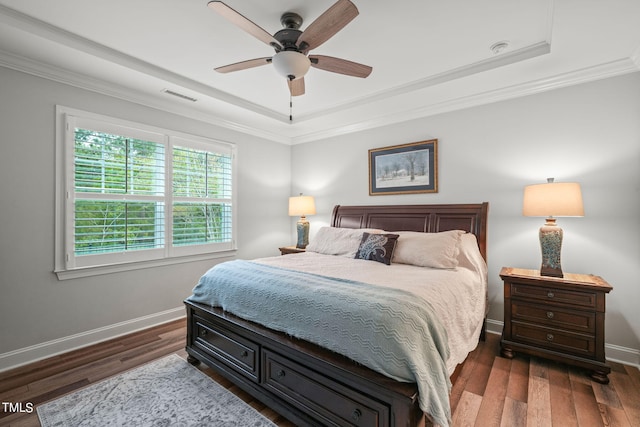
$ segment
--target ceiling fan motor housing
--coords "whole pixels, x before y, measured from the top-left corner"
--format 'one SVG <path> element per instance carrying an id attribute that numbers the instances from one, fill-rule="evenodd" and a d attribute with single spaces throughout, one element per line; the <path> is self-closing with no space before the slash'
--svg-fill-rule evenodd
<path id="1" fill-rule="evenodd" d="M 295 29 L 289 29 L 285 28 L 285 29 L 280 30 L 274 34 L 274 38 L 284 47 L 280 50 L 294 50 L 299 51 L 296 43 L 302 31 Z"/>
<path id="2" fill-rule="evenodd" d="M 296 44 L 298 39 L 302 33 L 299 29 L 302 24 L 303 20 L 301 16 L 292 12 L 287 12 L 282 15 L 281 22 L 284 28 L 275 33 L 273 37 L 281 44 L 282 48 L 277 50 L 277 52 L 272 59 L 272 63 L 277 72 L 290 80 L 293 80 L 304 76 L 308 71 L 310 67 L 310 61 L 308 57 L 302 53 Z"/>

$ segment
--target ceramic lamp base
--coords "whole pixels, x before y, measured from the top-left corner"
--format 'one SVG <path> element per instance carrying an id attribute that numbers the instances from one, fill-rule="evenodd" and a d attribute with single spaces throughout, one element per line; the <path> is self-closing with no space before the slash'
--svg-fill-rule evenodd
<path id="1" fill-rule="evenodd" d="M 547 218 L 545 225 L 542 226 L 539 231 L 539 236 L 542 255 L 542 263 L 540 271 L 540 274 L 544 276 L 563 277 L 563 273 L 561 267 L 561 258 L 560 258 L 563 235 L 563 231 L 555 222 L 555 218 Z"/>
<path id="2" fill-rule="evenodd" d="M 297 236 L 297 242 L 296 247 L 301 249 L 305 249 L 309 242 L 309 221 L 306 220 L 305 216 L 303 216 L 296 222 Z"/>

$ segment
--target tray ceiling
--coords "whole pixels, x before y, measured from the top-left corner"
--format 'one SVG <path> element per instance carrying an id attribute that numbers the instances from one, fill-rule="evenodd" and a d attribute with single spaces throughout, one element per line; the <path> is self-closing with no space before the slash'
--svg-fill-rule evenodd
<path id="1" fill-rule="evenodd" d="M 247 34 L 206 7 L 207 0 L 156 1 L 144 0 L 112 0 L 105 2 L 78 0 L 0 0 L 0 65 L 186 115 L 285 143 L 300 143 L 437 113 L 629 72 L 640 70 L 640 2 L 633 0 L 610 0 L 606 2 L 571 0 L 486 0 L 481 2 L 400 0 L 393 2 L 377 0 L 352 0 L 361 14 L 312 54 L 336 56 L 372 66 L 373 73 L 364 80 L 312 68 L 305 77 L 307 94 L 294 98 L 291 110 L 286 81 L 269 65 L 227 74 L 216 73 L 213 68 L 235 62 L 273 55 L 273 49 Z M 302 30 L 335 2 L 331 0 L 305 1 L 224 0 L 226 3 L 272 34 L 281 29 L 280 16 L 285 12 L 295 12 L 303 17 Z M 497 43 L 505 43 L 504 49 L 491 49 Z"/>

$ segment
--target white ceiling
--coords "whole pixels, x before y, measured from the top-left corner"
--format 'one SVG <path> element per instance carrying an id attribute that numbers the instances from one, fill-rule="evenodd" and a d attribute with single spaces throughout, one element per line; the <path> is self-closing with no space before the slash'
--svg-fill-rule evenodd
<path id="1" fill-rule="evenodd" d="M 293 122 L 289 120 L 289 94 L 285 80 L 269 65 L 227 74 L 215 73 L 214 67 L 274 54 L 273 49 L 239 29 L 206 6 L 208 0 L 0 0 L 0 65 L 200 119 L 284 143 L 301 143 L 438 113 L 640 70 L 640 0 L 394 0 L 352 0 L 361 13 L 351 23 L 312 53 L 339 57 L 372 66 L 374 71 L 366 80 L 312 68 L 306 76 L 306 95 L 293 98 Z M 304 1 L 224 0 L 230 6 L 272 34 L 281 29 L 280 18 L 283 12 L 294 11 L 304 18 L 302 30 L 335 2 L 331 0 Z M 509 46 L 497 55 L 489 47 L 498 42 L 507 41 Z M 166 89 L 195 98 L 195 102 L 165 94 Z"/>

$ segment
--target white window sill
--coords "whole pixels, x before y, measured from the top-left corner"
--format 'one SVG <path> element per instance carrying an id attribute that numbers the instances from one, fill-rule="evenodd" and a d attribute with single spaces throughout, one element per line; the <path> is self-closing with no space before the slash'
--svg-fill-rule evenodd
<path id="1" fill-rule="evenodd" d="M 183 263 L 207 260 L 228 258 L 229 259 L 234 259 L 236 255 L 237 249 L 225 251 L 180 257 L 167 258 L 155 260 L 126 263 L 111 265 L 105 265 L 64 270 L 58 270 L 54 271 L 60 281 L 64 280 L 101 275 L 134 270 L 152 268 Z"/>

